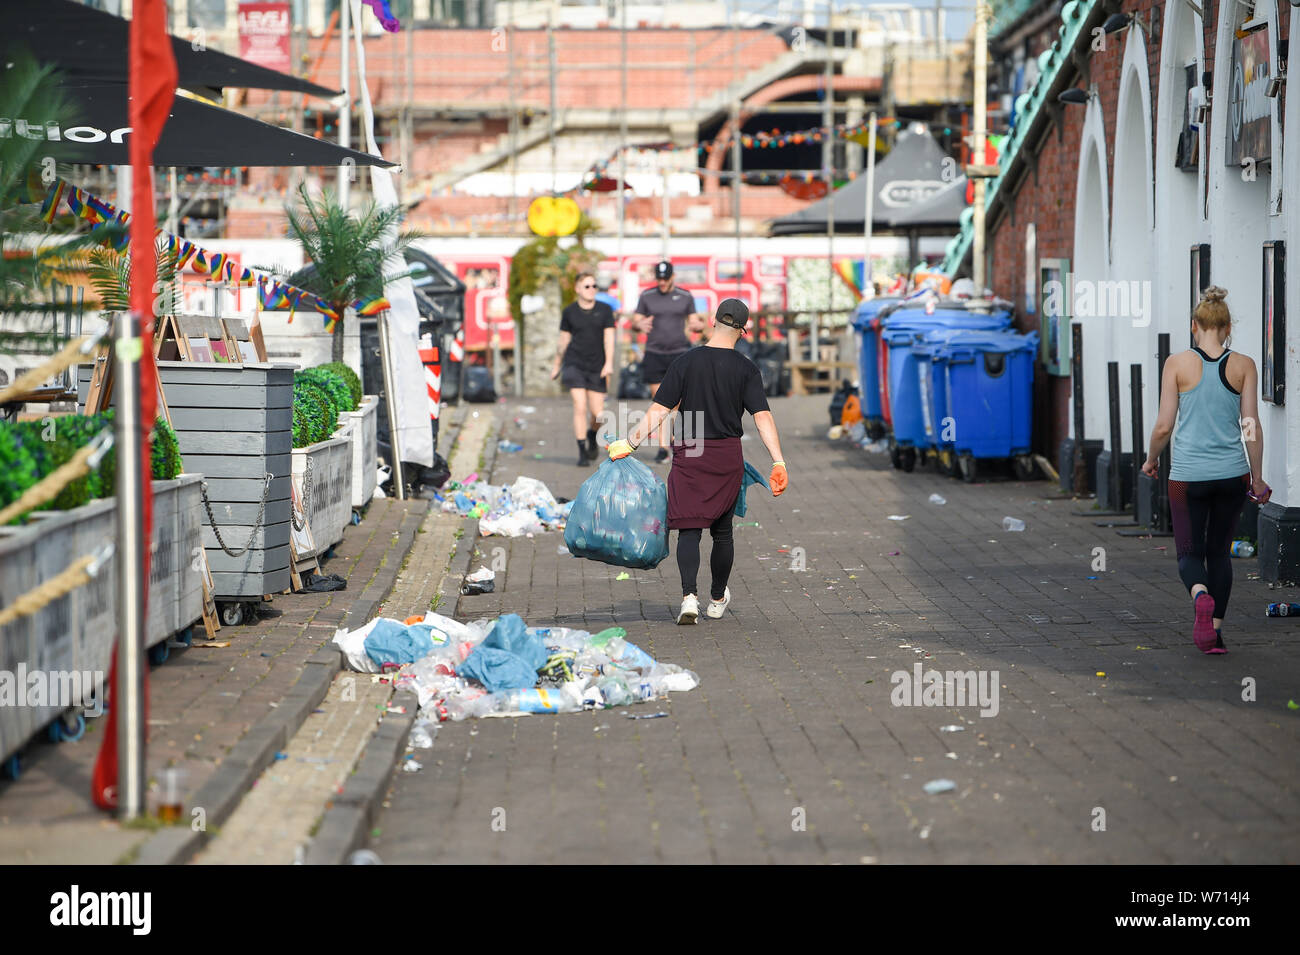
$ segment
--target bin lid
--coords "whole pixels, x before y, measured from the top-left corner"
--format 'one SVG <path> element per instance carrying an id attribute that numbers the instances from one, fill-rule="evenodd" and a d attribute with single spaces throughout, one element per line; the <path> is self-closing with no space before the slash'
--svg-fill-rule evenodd
<path id="1" fill-rule="evenodd" d="M 1038 333 L 1035 331 L 1024 334 L 1008 331 L 972 330 L 955 330 L 941 338 L 942 333 L 935 334 L 930 345 L 950 357 L 961 355 L 972 355 L 986 352 L 1009 353 L 1020 351 L 1036 352 L 1038 346 Z"/>
<path id="2" fill-rule="evenodd" d="M 897 313 L 882 319 L 882 326 L 888 329 L 911 329 L 919 333 L 936 329 L 957 330 L 983 330 L 996 331 L 1009 328 L 1011 319 L 1010 315 L 988 315 L 955 311 L 938 311 L 930 315 L 920 312 L 913 314 Z"/>
<path id="3" fill-rule="evenodd" d="M 873 326 L 882 311 L 902 300 L 896 296 L 879 296 L 861 302 L 856 309 L 851 323 L 855 329 L 864 330 Z"/>

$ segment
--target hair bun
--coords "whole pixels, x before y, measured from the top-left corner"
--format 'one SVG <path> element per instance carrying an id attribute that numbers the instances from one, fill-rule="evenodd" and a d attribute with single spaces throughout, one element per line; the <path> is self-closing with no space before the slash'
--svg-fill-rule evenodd
<path id="1" fill-rule="evenodd" d="M 1221 287 L 1215 286 L 1209 286 L 1201 293 L 1201 300 L 1205 302 L 1215 303 L 1224 301 L 1228 292 Z"/>

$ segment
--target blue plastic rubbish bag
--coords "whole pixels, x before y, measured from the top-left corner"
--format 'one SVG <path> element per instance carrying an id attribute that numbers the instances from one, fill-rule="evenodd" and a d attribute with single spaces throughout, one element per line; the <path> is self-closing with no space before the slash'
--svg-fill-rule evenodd
<path id="1" fill-rule="evenodd" d="M 493 628 L 484 640 L 482 646 L 506 651 L 521 657 L 534 673 L 545 665 L 549 655 L 542 637 L 535 632 L 530 632 L 519 615 L 511 613 L 501 615 Z"/>
<path id="2" fill-rule="evenodd" d="M 565 543 L 572 555 L 611 564 L 639 569 L 655 568 L 668 555 L 667 488 L 646 465 L 629 456 L 615 461 L 607 460 L 582 484 L 572 505 L 565 529 Z"/>
<path id="3" fill-rule="evenodd" d="M 432 626 L 420 624 L 408 626 L 394 620 L 380 617 L 374 624 L 364 641 L 365 653 L 379 666 L 389 663 L 403 664 L 416 662 L 431 653 L 435 646 L 431 637 Z"/>

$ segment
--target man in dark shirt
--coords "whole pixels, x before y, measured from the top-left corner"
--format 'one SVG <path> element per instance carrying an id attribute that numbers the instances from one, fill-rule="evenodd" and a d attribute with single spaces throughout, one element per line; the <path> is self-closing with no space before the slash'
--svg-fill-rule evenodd
<path id="1" fill-rule="evenodd" d="M 654 268 L 658 287 L 642 292 L 635 311 L 635 320 L 640 331 L 647 332 L 646 351 L 642 365 L 643 377 L 654 399 L 669 364 L 691 347 L 687 332 L 703 331 L 704 316 L 695 311 L 694 297 L 688 292 L 675 287 L 672 264 L 662 260 Z M 667 446 L 670 436 L 666 425 L 659 434 L 661 447 L 655 459 L 658 464 L 668 460 Z"/>
<path id="2" fill-rule="evenodd" d="M 734 350 L 748 320 L 748 307 L 738 299 L 727 299 L 718 306 L 715 326 L 706 346 L 680 354 L 667 369 L 646 418 L 625 439 L 609 444 L 609 457 L 615 460 L 630 454 L 640 442 L 677 409 L 683 420 L 683 439 L 673 443 L 673 462 L 668 481 L 668 527 L 678 530 L 677 556 L 684 594 L 677 618 L 678 624 L 695 624 L 699 614 L 696 580 L 699 566 L 702 529 L 709 526 L 713 543 L 710 561 L 711 585 L 708 617 L 721 618 L 731 600 L 728 581 L 734 558 L 732 519 L 744 474 L 742 417 L 746 411 L 752 414 L 761 438 L 773 460 L 769 483 L 774 495 L 781 495 L 789 483 L 775 422 L 768 405 L 757 365 Z"/>

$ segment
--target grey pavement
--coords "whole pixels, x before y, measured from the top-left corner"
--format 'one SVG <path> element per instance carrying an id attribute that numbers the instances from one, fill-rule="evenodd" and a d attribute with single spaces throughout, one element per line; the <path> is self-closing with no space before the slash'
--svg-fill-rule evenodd
<path id="1" fill-rule="evenodd" d="M 556 553 L 561 535 L 478 540 L 486 557 L 502 546 L 508 563 L 493 594 L 460 599 L 461 619 L 517 611 L 530 623 L 601 629 L 615 623 L 656 658 L 696 670 L 701 686 L 628 712 L 667 711 L 664 719 L 630 720 L 621 710 L 445 724 L 420 774 L 397 773 L 369 844 L 385 862 L 1235 863 L 1300 861 L 1300 714 L 1286 705 L 1300 694 L 1296 621 L 1264 618 L 1266 602 L 1297 597 L 1247 578 L 1255 561 L 1240 561 L 1225 633 L 1229 655 L 1205 657 L 1190 643 L 1191 606 L 1176 575 L 1171 539 L 1125 538 L 1069 512 L 1080 507 L 1047 482 L 991 481 L 970 486 L 932 473 L 892 471 L 886 457 L 827 440 L 826 395 L 774 402 L 792 485 L 779 500 L 759 493 L 738 529 L 732 608 L 723 619 L 680 628 L 672 622 L 680 595 L 674 558 L 620 582 L 617 568 Z M 527 473 L 570 498 L 591 471 L 574 467 L 567 400 L 529 400 L 498 409 L 528 422 L 525 431 L 508 422 L 503 434 L 526 445 L 521 453 L 498 455 L 492 479 L 502 483 Z M 978 705 L 894 706 L 890 691 L 918 662 L 927 670 L 996 672 L 998 712 L 984 718 Z M 756 436 L 748 435 L 746 456 L 766 472 L 767 456 Z M 1006 515 L 1026 521 L 1022 534 L 1002 530 Z M 956 786 L 931 796 L 922 787 L 943 778 Z M 1106 570 L 1092 569 L 1102 547 Z"/>

